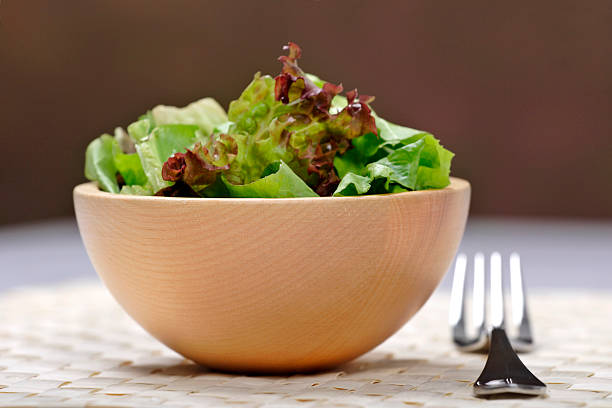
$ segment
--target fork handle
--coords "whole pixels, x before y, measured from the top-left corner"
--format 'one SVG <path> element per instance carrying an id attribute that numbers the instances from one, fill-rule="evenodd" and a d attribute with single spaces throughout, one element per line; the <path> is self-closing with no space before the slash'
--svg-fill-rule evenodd
<path id="1" fill-rule="evenodd" d="M 477 395 L 484 395 L 493 394 L 501 392 L 512 392 L 532 394 L 542 394 L 546 389 L 546 385 L 539 380 L 536 376 L 532 374 L 522 362 L 514 351 L 506 334 L 504 329 L 497 327 L 492 329 L 490 341 L 490 347 L 488 359 L 480 376 L 474 384 L 474 390 Z"/>

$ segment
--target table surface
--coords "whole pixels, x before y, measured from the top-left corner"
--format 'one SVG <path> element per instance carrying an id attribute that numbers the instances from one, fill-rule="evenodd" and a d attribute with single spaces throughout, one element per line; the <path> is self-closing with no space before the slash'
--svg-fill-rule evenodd
<path id="1" fill-rule="evenodd" d="M 472 255 L 476 251 L 490 252 L 497 250 L 506 255 L 515 250 L 522 255 L 525 279 L 529 287 L 542 288 L 612 288 L 612 220 L 604 221 L 507 218 L 470 218 L 460 250 Z M 13 287 L 34 284 L 46 284 L 73 279 L 96 279 L 95 273 L 88 259 L 80 238 L 76 224 L 71 218 L 49 222 L 0 228 L 0 269 L 2 276 L 0 283 L 0 292 Z M 441 285 L 442 291 L 450 287 L 450 278 L 448 274 Z"/>
<path id="2" fill-rule="evenodd" d="M 0 406 L 39 406 L 70 407 L 93 406 L 118 407 L 147 407 L 156 406 L 180 408 L 208 406 L 273 407 L 397 407 L 415 406 L 436 407 L 612 407 L 612 327 L 608 316 L 612 306 L 612 291 L 534 291 L 530 299 L 531 311 L 538 347 L 534 352 L 521 355 L 522 360 L 548 387 L 547 397 L 502 399 L 480 399 L 472 396 L 472 382 L 478 377 L 486 358 L 483 354 L 461 353 L 452 348 L 446 323 L 448 295 L 443 292 L 436 293 L 420 312 L 394 336 L 373 351 L 337 369 L 309 375 L 275 376 L 245 376 L 209 371 L 182 358 L 150 337 L 124 313 L 100 284 L 90 283 L 15 290 L 0 296 Z"/>
<path id="3" fill-rule="evenodd" d="M 516 250 L 522 256 L 526 282 L 532 291 L 531 305 L 540 347 L 537 351 L 522 357 L 532 370 L 549 385 L 548 398 L 504 400 L 479 400 L 471 396 L 471 383 L 478 375 L 484 363 L 484 355 L 457 353 L 451 346 L 446 325 L 449 273 L 426 307 L 397 334 L 377 349 L 337 370 L 306 376 L 276 377 L 247 377 L 209 372 L 186 361 L 148 336 L 124 314 L 100 285 L 89 262 L 73 220 L 60 220 L 43 223 L 0 228 L 0 320 L 0 406 L 83 406 L 87 404 L 110 406 L 155 406 L 181 407 L 211 405 L 324 407 L 351 406 L 528 406 L 532 407 L 573 406 L 612 407 L 612 336 L 608 316 L 612 308 L 612 222 L 559 220 L 471 218 L 460 249 L 466 253 L 500 251 L 505 255 Z M 75 278 L 82 283 L 49 287 Z M 31 288 L 14 289 L 26 285 Z"/>

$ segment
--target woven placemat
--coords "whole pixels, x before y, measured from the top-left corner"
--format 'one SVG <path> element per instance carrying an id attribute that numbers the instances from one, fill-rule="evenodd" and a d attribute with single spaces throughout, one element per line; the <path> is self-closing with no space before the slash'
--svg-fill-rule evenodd
<path id="1" fill-rule="evenodd" d="M 151 338 L 124 313 L 101 285 L 89 283 L 13 291 L 0 299 L 0 406 L 80 407 L 85 406 L 128 407 L 199 407 L 203 406 L 270 407 L 462 407 L 485 406 L 518 407 L 612 407 L 612 293 L 579 293 L 531 294 L 530 305 L 539 347 L 535 352 L 522 355 L 522 359 L 549 387 L 548 397 L 531 399 L 479 399 L 472 396 L 472 383 L 481 371 L 485 360 L 484 355 L 459 353 L 451 346 L 447 325 L 447 295 L 438 293 L 426 305 L 403 329 L 378 348 L 362 357 L 335 370 L 316 374 L 281 377 L 232 375 L 209 371 L 186 360 Z"/>

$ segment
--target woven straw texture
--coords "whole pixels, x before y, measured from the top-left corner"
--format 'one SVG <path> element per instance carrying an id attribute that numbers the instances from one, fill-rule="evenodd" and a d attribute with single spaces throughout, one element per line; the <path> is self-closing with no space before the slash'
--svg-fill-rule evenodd
<path id="1" fill-rule="evenodd" d="M 447 324 L 448 297 L 437 293 L 416 317 L 399 332 L 375 350 L 348 364 L 328 372 L 280 377 L 234 375 L 208 371 L 189 362 L 157 342 L 136 325 L 118 306 L 102 286 L 90 283 L 14 291 L 0 298 L 0 406 L 21 407 L 29 406 L 62 407 L 100 406 L 107 407 L 195 407 L 208 406 L 261 407 L 405 407 L 410 406 L 443 407 L 612 407 L 612 293 L 579 293 L 531 294 L 530 305 L 539 348 L 520 357 L 549 387 L 548 396 L 531 399 L 479 399 L 472 396 L 472 383 L 478 376 L 486 359 L 483 355 L 458 353 L 451 345 Z"/>

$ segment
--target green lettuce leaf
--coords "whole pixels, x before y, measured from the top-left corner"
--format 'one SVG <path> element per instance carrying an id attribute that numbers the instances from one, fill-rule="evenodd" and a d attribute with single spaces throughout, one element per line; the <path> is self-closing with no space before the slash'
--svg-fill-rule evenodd
<path id="1" fill-rule="evenodd" d="M 227 122 L 228 118 L 223 108 L 212 98 L 203 98 L 182 108 L 171 106 L 159 105 L 152 109 L 149 117 L 152 119 L 156 126 L 162 125 L 179 124 L 190 124 L 197 125 L 206 136 L 211 133 L 217 125 Z"/>
<path id="2" fill-rule="evenodd" d="M 103 135 L 91 142 L 87 149 L 86 154 L 85 174 L 87 178 L 93 181 L 97 181 L 102 189 L 106 191 L 117 193 L 119 192 L 123 184 L 144 186 L 147 182 L 147 178 L 142 168 L 139 156 L 135 153 L 124 153 L 123 148 L 128 150 L 134 148 L 124 131 L 120 128 L 116 128 L 114 137 L 107 134 Z M 118 180 L 121 180 L 121 186 Z"/>
<path id="3" fill-rule="evenodd" d="M 334 195 L 345 195 L 364 194 L 354 189 L 356 183 L 352 183 L 356 176 L 367 178 L 370 186 L 369 194 L 375 194 L 434 188 L 445 188 L 450 182 L 449 176 L 451 161 L 454 155 L 442 147 L 437 139 L 431 134 L 404 127 L 385 121 L 387 132 L 393 131 L 392 136 L 379 129 L 380 139 L 371 133 L 352 140 L 353 147 L 344 154 L 334 158 L 334 165 L 341 178 L 340 184 Z M 365 188 L 365 179 L 358 179 L 362 184 Z M 350 175 L 350 179 L 344 183 L 344 178 Z M 341 187 L 349 188 L 346 192 Z"/>
<path id="4" fill-rule="evenodd" d="M 397 193 L 410 191 L 407 189 L 397 184 L 393 183 L 387 188 L 387 192 L 390 193 Z"/>
<path id="5" fill-rule="evenodd" d="M 381 138 L 373 133 L 367 133 L 360 137 L 351 140 L 355 150 L 358 151 L 361 156 L 368 158 L 374 156 L 377 152 L 381 144 Z"/>
<path id="6" fill-rule="evenodd" d="M 198 138 L 198 126 L 181 124 L 158 125 L 149 136 L 146 142 L 147 143 L 154 146 L 155 150 L 161 159 L 164 161 L 175 153 L 183 151 L 197 142 Z"/>
<path id="7" fill-rule="evenodd" d="M 131 153 L 129 154 L 123 153 L 118 144 L 114 146 L 113 153 L 113 159 L 115 167 L 123 179 L 124 183 L 127 185 L 138 185 L 142 186 L 146 184 L 148 180 L 146 174 L 145 174 L 139 157 L 137 153 Z"/>
<path id="8" fill-rule="evenodd" d="M 213 198 L 227 198 L 231 196 L 222 177 L 217 177 L 214 183 L 199 191 L 199 195 L 202 197 Z"/>
<path id="9" fill-rule="evenodd" d="M 153 122 L 147 118 L 143 118 L 129 125 L 127 129 L 129 136 L 135 144 L 145 141 L 149 135 L 153 128 Z"/>
<path id="10" fill-rule="evenodd" d="M 149 196 L 153 195 L 154 192 L 148 186 L 134 185 L 124 185 L 121 189 L 120 194 L 133 195 Z"/>
<path id="11" fill-rule="evenodd" d="M 155 123 L 153 115 L 151 110 L 148 110 L 146 113 L 140 116 L 139 115 L 138 121 L 146 119 L 147 121 L 148 119 L 150 123 L 154 128 L 155 124 Z"/>
<path id="12" fill-rule="evenodd" d="M 192 146 L 198 141 L 199 133 L 199 127 L 195 125 L 171 124 L 173 125 L 162 125 L 155 127 L 149 135 L 136 144 L 136 148 L 144 172 L 153 190 L 158 191 L 164 188 L 169 187 L 172 183 L 163 179 L 162 174 L 163 165 L 170 157 L 176 153 L 181 152 Z M 128 132 L 132 129 L 130 125 Z"/>
<path id="13" fill-rule="evenodd" d="M 392 143 L 398 143 L 416 136 L 422 136 L 429 133 L 422 131 L 394 124 L 384 119 L 374 115 L 375 117 L 376 125 L 379 130 L 380 136 L 384 141 Z"/>
<path id="14" fill-rule="evenodd" d="M 372 178 L 366 176 L 362 176 L 352 173 L 347 173 L 342 179 L 336 190 L 333 194 L 333 196 L 351 196 L 365 194 L 370 190 Z"/>
<path id="15" fill-rule="evenodd" d="M 380 177 L 385 172 L 389 181 L 393 181 L 405 187 L 413 190 L 416 188 L 418 171 L 421 152 L 424 146 L 424 140 L 420 139 L 411 144 L 405 145 L 383 158 L 367 166 L 371 175 L 373 173 Z"/>
<path id="16" fill-rule="evenodd" d="M 341 179 L 343 179 L 347 174 L 351 173 L 361 175 L 367 174 L 366 163 L 367 165 L 367 158 L 362 155 L 357 149 L 352 149 L 341 155 L 335 155 L 333 163 L 335 169 Z"/>
<path id="17" fill-rule="evenodd" d="M 351 141 L 353 148 L 349 150 L 343 155 L 335 155 L 333 163 L 335 168 L 341 180 L 348 173 L 352 173 L 363 176 L 367 174 L 367 170 L 366 165 L 373 160 L 371 158 L 376 155 L 379 149 L 384 143 L 384 141 L 376 135 L 372 133 L 368 133 Z"/>
<path id="18" fill-rule="evenodd" d="M 254 197 L 267 198 L 313 197 L 319 197 L 302 179 L 295 174 L 287 164 L 282 161 L 278 161 L 269 165 L 263 177 L 251 183 L 240 185 L 235 185 L 223 178 L 223 179 L 231 197 L 254 198 Z"/>
<path id="19" fill-rule="evenodd" d="M 113 193 L 119 193 L 119 186 L 116 178 L 117 170 L 114 160 L 113 155 L 114 150 L 119 148 L 117 142 L 114 137 L 104 133 L 102 136 L 93 140 L 88 146 L 86 150 L 85 173 L 86 178 L 92 181 L 96 181 L 102 190 Z"/>
<path id="20" fill-rule="evenodd" d="M 439 141 L 430 134 L 426 134 L 423 138 L 426 143 L 421 154 L 417 178 L 416 190 L 431 189 L 437 189 L 446 187 L 451 183 L 449 178 L 451 163 L 454 154 L 440 145 Z"/>
<path id="21" fill-rule="evenodd" d="M 438 140 L 429 133 L 413 136 L 403 141 L 399 148 L 382 158 L 367 165 L 368 172 L 371 178 L 385 178 L 387 188 L 391 182 L 395 182 L 404 188 L 412 190 L 419 190 L 431 188 L 444 188 L 450 184 L 449 174 L 451 160 L 454 155 L 440 145 Z"/>

